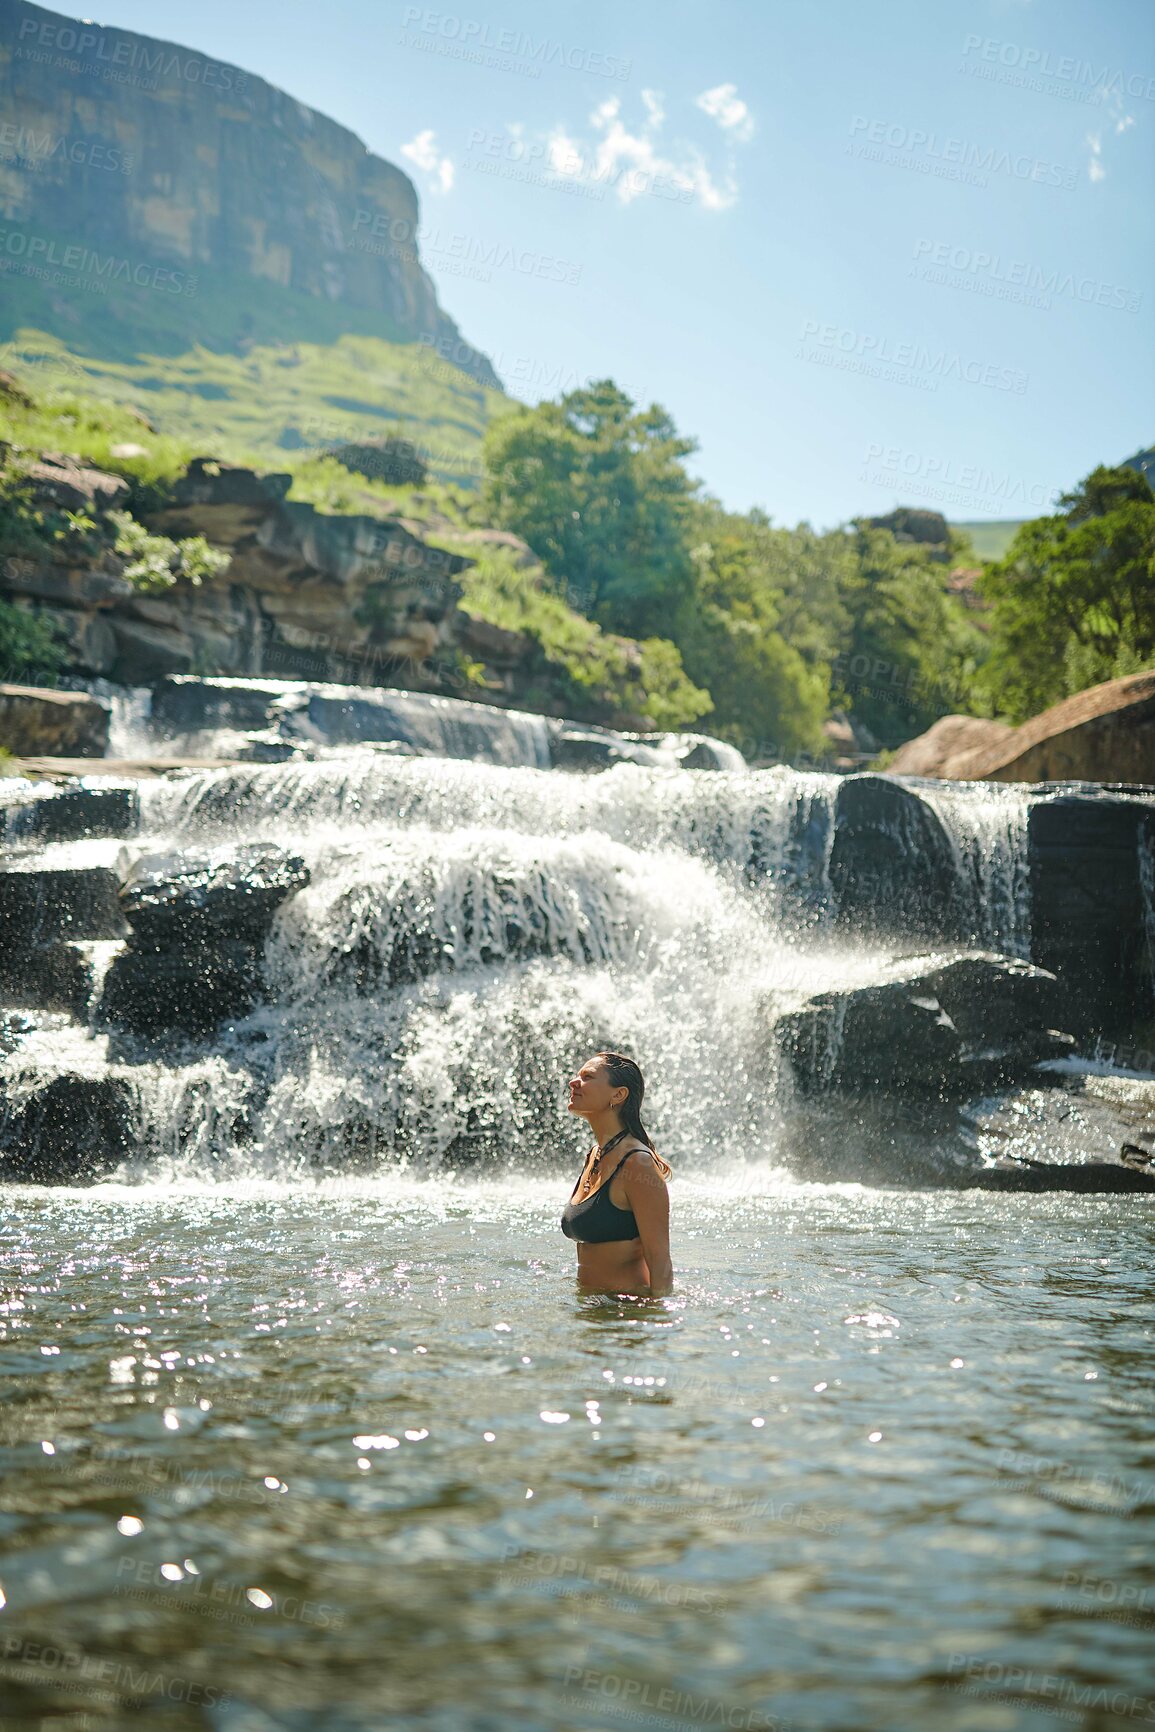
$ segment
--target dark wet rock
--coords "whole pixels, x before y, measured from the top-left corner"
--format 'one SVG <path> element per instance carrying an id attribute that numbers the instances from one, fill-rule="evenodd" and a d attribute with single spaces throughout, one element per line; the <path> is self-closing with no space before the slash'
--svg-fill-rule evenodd
<path id="1" fill-rule="evenodd" d="M 208 850 L 193 849 L 141 856 L 134 864 L 120 889 L 120 905 L 132 929 L 130 944 L 133 949 L 173 949 L 233 938 L 255 946 L 262 944 L 279 903 L 309 882 L 309 872 L 302 858 L 266 842 Z"/>
<path id="2" fill-rule="evenodd" d="M 617 763 L 628 762 L 657 767 L 665 761 L 661 752 L 656 747 L 600 727 L 566 722 L 552 722 L 550 726 L 550 759 L 554 768 L 577 771 L 593 771 L 605 769 Z"/>
<path id="3" fill-rule="evenodd" d="M 45 868 L 18 862 L 0 866 L 0 953 L 19 953 L 58 939 L 111 939 L 124 937 L 128 930 L 118 900 L 120 881 L 114 869 L 102 867 Z"/>
<path id="4" fill-rule="evenodd" d="M 1145 900 L 1141 878 L 1140 841 L 1143 837 L 1149 850 L 1155 841 L 1155 800 L 1115 795 L 1089 788 L 1081 792 L 1063 792 L 1034 802 L 1028 818 L 1032 955 L 1041 965 L 1072 982 L 1077 1032 L 1085 1034 L 1127 1025 L 1139 1006 L 1151 1003 L 1151 962 L 1145 925 Z"/>
<path id="5" fill-rule="evenodd" d="M 136 783 L 82 782 L 45 794 L 39 787 L 21 796 L 4 798 L 3 786 L 0 782 L 0 838 L 9 843 L 70 841 L 93 837 L 130 838 L 139 832 L 139 795 Z"/>
<path id="6" fill-rule="evenodd" d="M 175 1030 L 190 1035 L 207 1034 L 225 1020 L 245 1015 L 257 1000 L 263 984 L 260 950 L 255 946 L 223 938 L 214 944 L 192 945 L 169 951 L 127 949 L 110 965 L 101 994 L 100 1017 L 148 1037 Z"/>
<path id="7" fill-rule="evenodd" d="M 845 777 L 837 794 L 829 869 L 838 931 L 940 941 L 960 940 L 964 935 L 956 859 L 947 833 L 937 814 L 909 788 L 885 776 L 870 773 Z"/>
<path id="8" fill-rule="evenodd" d="M 775 1023 L 775 1033 L 802 1095 L 835 1092 L 850 1095 L 929 1092 L 938 1098 L 956 1098 L 1018 1075 L 1044 1059 L 1066 1055 L 1074 1041 L 1062 1028 L 1068 998 L 1060 982 L 1050 973 L 1014 959 L 976 952 L 937 963 L 897 965 L 888 971 L 893 977 L 871 985 L 819 994 Z"/>
<path id="9" fill-rule="evenodd" d="M 0 1178 L 58 1185 L 91 1182 L 111 1172 L 138 1148 L 140 1131 L 139 1100 L 129 1081 L 117 1076 L 91 1077 L 62 1073 L 25 1094 L 10 1083 L 0 1096 Z"/>
<path id="10" fill-rule="evenodd" d="M 96 758 L 106 755 L 112 707 L 86 693 L 39 687 L 0 683 L 0 740 L 14 756 L 66 756 Z"/>
<path id="11" fill-rule="evenodd" d="M 994 1166 L 977 1171 L 965 1183 L 976 1188 L 1003 1191 L 1110 1193 L 1155 1192 L 1155 1175 L 1118 1162 L 1098 1161 L 1065 1164 L 1031 1159 L 1009 1159 Z"/>
<path id="12" fill-rule="evenodd" d="M 172 1029 L 189 1034 L 204 1034 L 225 1019 L 245 1015 L 262 992 L 262 947 L 279 904 L 310 880 L 304 860 L 272 844 L 253 843 L 234 847 L 147 855 L 137 860 L 121 887 L 120 904 L 132 928 L 128 944 L 108 970 L 100 1000 L 99 1019 L 119 1024 L 150 1037 Z"/>
<path id="13" fill-rule="evenodd" d="M 93 987 L 94 979 L 92 957 L 78 945 L 61 941 L 0 955 L 0 997 L 7 1006 L 65 1011 L 77 1019 L 83 1018 Z"/>
<path id="14" fill-rule="evenodd" d="M 963 1046 L 958 1031 L 935 997 L 910 982 L 892 982 L 839 993 L 822 993 L 812 998 L 803 1009 L 783 1016 L 775 1026 L 780 1048 L 789 1061 L 796 1084 L 803 1094 L 836 1091 L 849 1094 L 927 1089 L 940 1090 L 958 1070 Z"/>
<path id="15" fill-rule="evenodd" d="M 278 697 L 296 690 L 290 683 L 276 681 L 204 680 L 192 676 L 172 675 L 157 681 L 152 690 L 150 724 L 160 735 L 168 737 L 216 729 L 257 730 L 266 728 L 270 723 L 273 703 Z"/>

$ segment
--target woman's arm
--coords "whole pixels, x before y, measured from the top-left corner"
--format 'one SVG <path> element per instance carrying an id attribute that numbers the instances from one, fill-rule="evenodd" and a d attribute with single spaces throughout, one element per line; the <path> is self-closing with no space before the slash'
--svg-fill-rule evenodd
<path id="1" fill-rule="evenodd" d="M 629 1205 L 636 1218 L 644 1256 L 651 1277 L 649 1291 L 654 1297 L 672 1292 L 673 1274 L 669 1243 L 669 1196 L 666 1181 L 646 1155 L 641 1155 L 636 1163 L 632 1158 L 623 1167 L 622 1174 Z"/>

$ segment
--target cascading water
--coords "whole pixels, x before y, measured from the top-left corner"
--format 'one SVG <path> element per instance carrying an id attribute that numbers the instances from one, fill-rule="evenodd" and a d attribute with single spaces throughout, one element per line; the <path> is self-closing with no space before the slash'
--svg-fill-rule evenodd
<path id="1" fill-rule="evenodd" d="M 695 775 L 625 767 L 589 779 L 459 762 L 353 758 L 311 764 L 216 770 L 142 787 L 142 822 L 150 848 L 234 838 L 292 841 L 310 868 L 311 882 L 280 909 L 265 949 L 271 1000 L 238 1025 L 210 1060 L 190 1054 L 185 1091 L 168 1068 L 156 1073 L 149 1119 L 158 1147 L 175 1156 L 179 1139 L 164 1125 L 195 1124 L 179 1140 L 184 1159 L 243 1160 L 248 1166 L 355 1165 L 388 1158 L 431 1166 L 497 1159 L 519 1164 L 572 1158 L 573 1134 L 562 1108 L 565 1080 L 586 1051 L 609 1042 L 643 1053 L 655 1097 L 669 1101 L 664 1138 L 672 1153 L 704 1159 L 721 1143 L 768 1149 L 777 1111 L 773 1008 L 805 985 L 796 942 L 812 917 L 805 893 L 820 886 L 824 857 L 797 834 L 829 777 Z M 209 1116 L 202 1103 L 213 1082 L 230 1106 Z M 238 1144 L 228 1128 L 239 1121 L 247 1133 Z"/>
<path id="2" fill-rule="evenodd" d="M 1022 785 L 920 783 L 919 794 L 939 814 L 955 852 L 957 881 L 963 893 L 976 943 L 1021 959 L 1029 958 L 1030 922 L 1027 833 L 1028 795 Z"/>
<path id="3" fill-rule="evenodd" d="M 838 1062 L 846 1006 L 836 995 L 886 978 L 891 960 L 912 950 L 837 930 L 829 867 L 840 777 L 807 771 L 699 772 L 621 764 L 595 776 L 448 758 L 392 756 L 368 747 L 324 748 L 315 759 L 180 771 L 139 783 L 140 834 L 131 841 L 58 844 L 41 855 L 59 865 L 113 858 L 122 877 L 142 854 L 266 842 L 289 848 L 306 862 L 310 882 L 280 905 L 264 947 L 264 992 L 256 1007 L 203 1037 L 142 1038 L 101 1022 L 94 988 L 95 1029 L 81 1030 L 49 1016 L 12 1057 L 16 1092 L 52 1071 L 117 1075 L 136 1090 L 141 1110 L 140 1153 L 122 1169 L 128 1175 L 316 1172 L 379 1167 L 551 1166 L 574 1159 L 575 1129 L 564 1108 L 566 1078 L 587 1052 L 608 1043 L 642 1055 L 655 1106 L 654 1132 L 673 1159 L 709 1167 L 722 1147 L 772 1165 L 780 1156 L 793 1097 L 774 1029 L 777 1019 L 824 994 L 833 995 L 813 1023 L 814 1075 L 827 1079 Z M 1024 793 L 983 787 L 926 793 L 949 837 L 972 944 L 1026 956 Z M 139 701 L 119 711 L 121 737 L 138 744 L 148 722 Z"/>

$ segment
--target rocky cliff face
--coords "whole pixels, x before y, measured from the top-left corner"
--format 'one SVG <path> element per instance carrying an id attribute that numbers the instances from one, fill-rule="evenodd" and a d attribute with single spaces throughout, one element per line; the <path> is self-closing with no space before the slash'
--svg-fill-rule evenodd
<path id="1" fill-rule="evenodd" d="M 500 385 L 487 358 L 467 346 L 442 308 L 417 252 L 418 202 L 413 184 L 399 168 L 371 154 L 353 133 L 254 76 L 182 47 L 116 28 L 75 20 L 18 0 L 0 0 L 0 205 L 6 226 L 0 263 L 7 272 L 77 274 L 95 287 L 119 281 L 166 291 L 175 307 L 209 278 L 213 286 L 274 284 L 307 297 L 380 314 L 382 337 L 436 344 L 483 384 Z"/>

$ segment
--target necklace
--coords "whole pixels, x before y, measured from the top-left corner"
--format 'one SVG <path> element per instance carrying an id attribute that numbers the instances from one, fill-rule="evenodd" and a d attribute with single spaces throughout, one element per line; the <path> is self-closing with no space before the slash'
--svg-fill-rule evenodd
<path id="1" fill-rule="evenodd" d="M 600 1164 L 604 1157 L 625 1137 L 629 1134 L 628 1128 L 624 1128 L 607 1142 L 604 1147 L 599 1146 L 586 1179 L 586 1186 L 587 1194 L 592 1185 L 593 1181 L 597 1175 Z"/>

